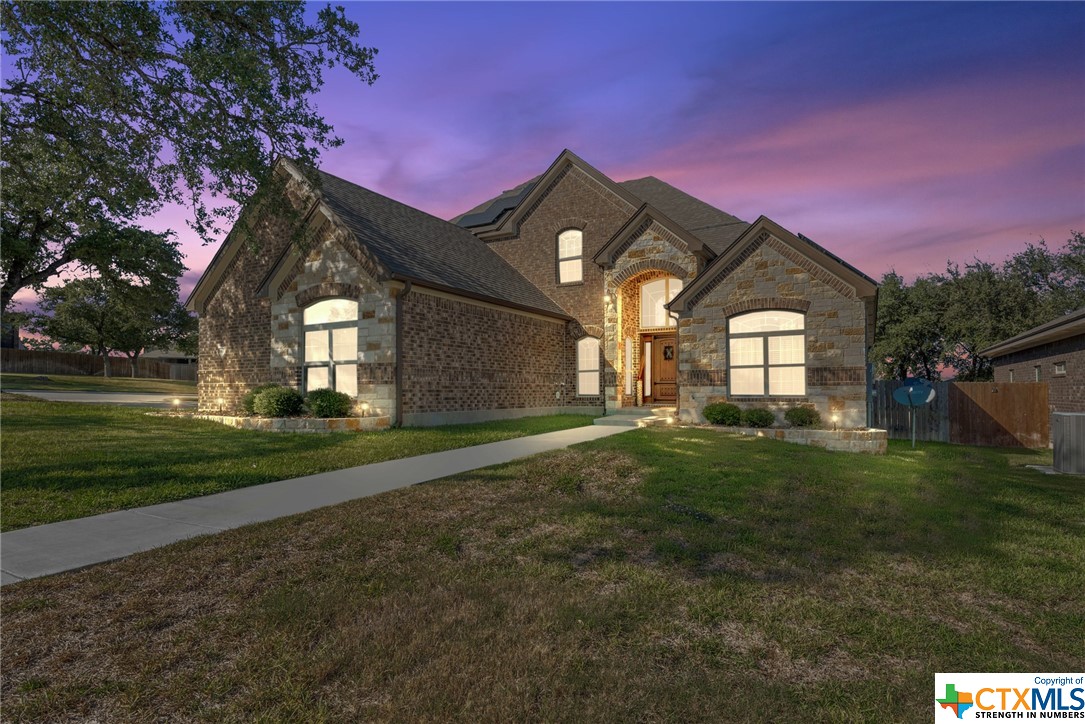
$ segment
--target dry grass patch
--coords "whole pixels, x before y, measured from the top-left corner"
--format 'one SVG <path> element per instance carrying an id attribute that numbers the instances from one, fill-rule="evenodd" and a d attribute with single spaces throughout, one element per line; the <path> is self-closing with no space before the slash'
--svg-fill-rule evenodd
<path id="1" fill-rule="evenodd" d="M 15 720 L 501 720 L 594 721 L 730 719 L 911 720 L 929 717 L 929 696 L 935 670 L 1080 670 L 1083 582 L 1080 488 L 1004 464 L 999 452 L 928 448 L 924 457 L 897 447 L 884 461 L 762 441 L 752 443 L 694 431 L 645 430 L 311 513 L 182 543 L 108 565 L 4 588 L 2 645 L 4 717 Z M 941 509 L 920 503 L 933 494 Z"/>

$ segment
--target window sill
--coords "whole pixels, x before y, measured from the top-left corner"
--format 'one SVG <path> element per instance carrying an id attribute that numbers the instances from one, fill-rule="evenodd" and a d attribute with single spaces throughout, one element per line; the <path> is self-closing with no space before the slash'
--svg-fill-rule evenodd
<path id="1" fill-rule="evenodd" d="M 583 286 L 585 281 L 581 280 L 582 281 L 568 282 L 558 282 L 557 287 L 561 288 L 566 287 L 570 287 Z"/>

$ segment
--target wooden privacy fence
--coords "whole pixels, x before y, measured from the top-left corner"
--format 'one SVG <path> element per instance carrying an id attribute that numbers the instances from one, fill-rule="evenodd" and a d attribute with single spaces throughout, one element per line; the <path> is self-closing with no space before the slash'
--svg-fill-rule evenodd
<path id="1" fill-rule="evenodd" d="M 37 374 L 42 375 L 103 375 L 104 363 L 100 356 L 87 354 L 14 349 L 0 349 L 0 369 L 4 372 Z M 136 377 L 196 381 L 197 364 L 176 364 L 153 360 L 139 359 L 136 364 Z M 110 357 L 110 374 L 117 377 L 130 377 L 132 369 L 131 362 L 125 357 Z"/>
<path id="2" fill-rule="evenodd" d="M 977 382 L 943 382 L 932 383 L 937 395 L 930 404 L 917 409 L 916 426 L 916 439 L 984 446 L 1044 448 L 1050 444 L 1050 416 L 1047 384 L 1031 382 L 1011 383 Z M 909 409 L 895 401 L 892 396 L 894 390 L 902 386 L 904 382 L 880 380 L 874 383 L 871 426 L 888 430 L 890 439 L 911 439 Z"/>

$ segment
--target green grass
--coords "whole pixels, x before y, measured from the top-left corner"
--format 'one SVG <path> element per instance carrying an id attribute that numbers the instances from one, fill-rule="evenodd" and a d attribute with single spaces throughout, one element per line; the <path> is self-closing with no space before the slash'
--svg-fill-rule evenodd
<path id="1" fill-rule="evenodd" d="M 892 443 L 886 457 L 850 455 L 703 430 L 655 428 L 635 432 L 293 517 L 192 540 L 95 568 L 5 587 L 0 606 L 5 717 L 14 720 L 140 720 L 655 721 L 930 721 L 935 671 L 1081 671 L 1085 664 L 1085 486 L 1080 478 L 1045 476 L 1022 466 L 1050 459 L 1046 453 Z"/>
<path id="2" fill-rule="evenodd" d="M 71 375 L 40 375 L 16 373 L 0 373 L 0 389 L 7 391 L 21 391 L 25 390 L 78 392 L 83 391 L 118 392 L 195 396 L 196 392 L 196 382 L 122 377 L 110 377 Z"/>
<path id="3" fill-rule="evenodd" d="M 590 424 L 591 417 L 573 415 L 538 417 L 478 424 L 359 433 L 293 434 L 236 430 L 215 423 L 112 406 L 37 401 L 4 399 L 2 407 L 0 524 L 6 530 L 198 496 L 283 479 Z"/>

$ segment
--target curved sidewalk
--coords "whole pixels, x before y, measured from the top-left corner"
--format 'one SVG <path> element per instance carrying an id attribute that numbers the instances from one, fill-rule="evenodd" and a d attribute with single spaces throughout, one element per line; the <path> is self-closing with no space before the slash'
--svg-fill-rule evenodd
<path id="1" fill-rule="evenodd" d="M 312 510 L 560 448 L 617 434 L 632 429 L 631 425 L 592 425 L 384 462 L 242 488 L 208 496 L 126 510 L 0 533 L 0 585 L 90 566 L 193 537 Z"/>

